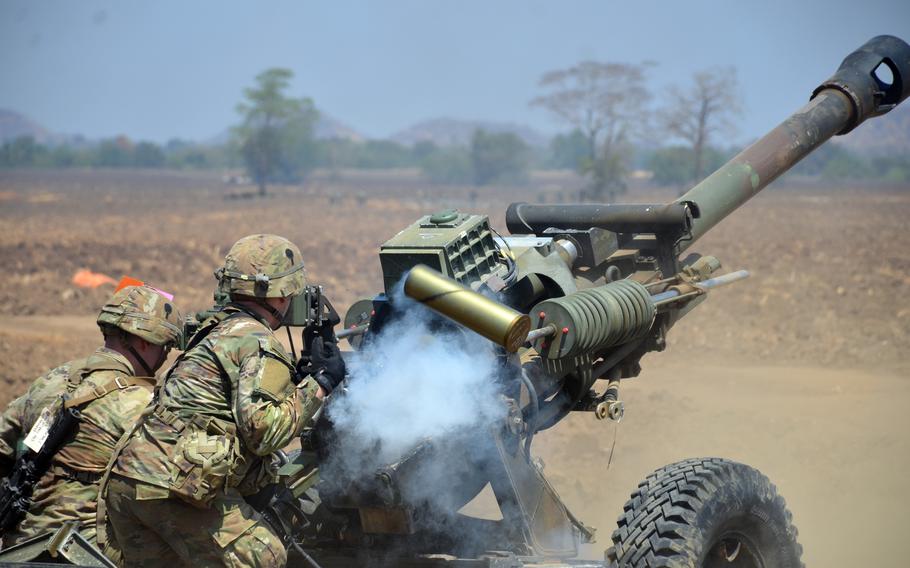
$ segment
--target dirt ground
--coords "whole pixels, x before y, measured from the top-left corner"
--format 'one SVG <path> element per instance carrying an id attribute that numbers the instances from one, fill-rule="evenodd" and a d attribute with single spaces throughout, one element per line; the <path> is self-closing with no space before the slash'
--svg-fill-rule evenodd
<path id="1" fill-rule="evenodd" d="M 910 189 L 771 187 L 705 237 L 692 250 L 718 256 L 728 269 L 748 268 L 752 278 L 716 292 L 671 332 L 668 351 L 644 358 L 642 376 L 622 385 L 627 414 L 617 433 L 612 465 L 607 468 L 615 428 L 586 414 L 572 416 L 534 442 L 559 492 L 582 520 L 599 528 L 599 542 L 587 554 L 601 555 L 623 503 L 642 476 L 664 464 L 691 456 L 721 456 L 749 463 L 769 475 L 789 502 L 809 566 L 901 566 L 896 546 L 910 520 L 910 499 L 902 489 L 910 467 L 910 241 Z M 318 176 L 301 187 L 278 187 L 267 200 L 238 197 L 250 189 L 224 186 L 217 176 L 147 172 L 4 172 L 0 174 L 0 261 L 5 273 L 0 292 L 0 405 L 22 392 L 30 379 L 54 364 L 84 354 L 98 342 L 92 318 L 112 288 L 89 290 L 74 287 L 70 280 L 78 269 L 139 277 L 176 294 L 178 305 L 194 311 L 210 303 L 214 270 L 233 240 L 253 232 L 277 232 L 301 245 L 311 280 L 324 284 L 339 310 L 381 288 L 377 246 L 420 216 L 449 206 L 488 214 L 500 230 L 506 205 L 515 200 L 555 202 L 579 182 L 569 175 L 535 176 L 533 188 L 428 188 L 411 172 Z M 629 201 L 666 201 L 670 192 L 639 190 L 623 197 Z"/>

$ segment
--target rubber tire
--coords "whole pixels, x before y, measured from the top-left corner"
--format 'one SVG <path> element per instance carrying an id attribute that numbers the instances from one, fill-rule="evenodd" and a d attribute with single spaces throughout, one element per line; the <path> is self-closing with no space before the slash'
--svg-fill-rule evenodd
<path id="1" fill-rule="evenodd" d="M 612 537 L 614 546 L 607 551 L 607 560 L 616 568 L 701 568 L 705 566 L 723 566 L 762 565 L 768 568 L 802 568 L 802 547 L 797 541 L 798 532 L 792 521 L 792 515 L 773 484 L 757 470 L 746 465 L 719 458 L 695 458 L 664 466 L 647 476 L 625 505 Z M 761 562 L 744 562 L 751 559 L 748 552 L 734 563 L 708 555 L 723 536 L 732 534 L 741 542 L 749 542 L 748 550 L 754 549 Z"/>

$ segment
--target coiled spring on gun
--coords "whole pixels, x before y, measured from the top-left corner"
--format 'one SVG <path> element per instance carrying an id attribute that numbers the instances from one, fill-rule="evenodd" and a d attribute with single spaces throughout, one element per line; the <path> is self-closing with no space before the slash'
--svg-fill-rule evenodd
<path id="1" fill-rule="evenodd" d="M 533 319 L 532 328 L 550 325 L 555 326 L 556 334 L 552 337 L 541 339 L 535 342 L 539 352 L 550 358 L 572 357 L 579 354 L 600 351 L 615 345 L 620 345 L 644 336 L 652 325 L 656 311 L 649 292 L 642 284 L 631 280 L 621 280 L 598 287 L 582 290 L 564 297 L 546 300 L 535 306 L 531 314 Z"/>

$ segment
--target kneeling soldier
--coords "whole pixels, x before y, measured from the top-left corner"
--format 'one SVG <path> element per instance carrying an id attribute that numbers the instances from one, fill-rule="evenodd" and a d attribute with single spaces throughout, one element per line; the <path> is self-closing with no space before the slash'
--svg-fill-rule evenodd
<path id="1" fill-rule="evenodd" d="M 99 482 L 119 440 L 132 426 L 152 397 L 155 371 L 163 364 L 171 346 L 177 343 L 182 331 L 181 315 L 170 299 L 149 286 L 127 286 L 115 292 L 102 309 L 97 321 L 104 338 L 104 345 L 86 359 L 70 361 L 36 379 L 26 394 L 14 400 L 0 418 L 0 477 L 10 477 L 4 483 L 2 495 L 31 491 L 31 504 L 24 500 L 5 499 L 3 544 L 7 547 L 60 528 L 67 521 L 78 521 L 81 535 L 94 543 L 96 536 L 96 517 Z M 31 465 L 26 462 L 38 455 L 51 457 L 47 469 L 32 487 L 11 487 L 23 479 L 34 476 L 25 472 Z M 40 434 L 65 414 L 73 419 L 65 427 L 57 426 L 55 435 Z M 24 503 L 28 512 L 21 516 Z"/>
<path id="2" fill-rule="evenodd" d="M 216 272 L 221 290 L 229 294 L 232 302 L 201 324 L 185 351 L 170 369 L 155 398 L 112 463 L 107 493 L 108 512 L 116 542 L 127 566 L 285 566 L 287 553 L 279 537 L 244 499 L 272 480 L 269 455 L 292 442 L 321 406 L 321 398 L 342 380 L 345 370 L 337 345 L 319 342 L 311 354 L 312 364 L 302 377 L 295 371 L 295 363 L 272 332 L 279 327 L 293 297 L 305 292 L 305 270 L 298 247 L 276 235 L 252 235 L 237 242 L 228 252 L 223 267 Z"/>

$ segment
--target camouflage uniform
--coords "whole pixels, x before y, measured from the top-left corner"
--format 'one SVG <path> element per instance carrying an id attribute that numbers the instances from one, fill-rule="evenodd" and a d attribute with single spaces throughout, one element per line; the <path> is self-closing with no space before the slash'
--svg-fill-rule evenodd
<path id="1" fill-rule="evenodd" d="M 44 406 L 56 401 L 66 390 L 69 377 L 84 365 L 85 359 L 65 363 L 35 380 L 27 393 L 13 400 L 0 417 L 0 478 L 6 477 L 10 474 L 19 450 L 19 445 L 26 434 L 31 428 Z"/>
<path id="2" fill-rule="evenodd" d="M 70 403 L 82 413 L 75 435 L 55 452 L 49 469 L 35 486 L 30 507 L 26 516 L 11 533 L 4 534 L 4 545 L 9 546 L 60 528 L 67 521 L 79 521 L 81 535 L 94 542 L 96 538 L 96 519 L 99 482 L 119 440 L 130 428 L 151 399 L 154 377 L 137 377 L 128 359 L 116 351 L 101 346 L 87 359 L 72 361 L 54 369 L 36 380 L 25 394 L 14 401 L 0 420 L 0 454 L 6 460 L 13 459 L 17 444 L 32 427 L 45 407 L 61 404 L 61 397 L 66 394 Z M 156 344 L 172 343 L 179 336 L 180 314 L 164 297 L 147 287 L 128 287 L 117 292 L 103 309 L 97 321 L 132 333 Z M 162 322 L 155 318 L 166 303 L 170 328 L 161 330 Z"/>
<path id="3" fill-rule="evenodd" d="M 254 314 L 232 305 L 203 322 L 187 351 L 179 358 L 112 465 L 107 495 L 108 512 L 113 531 L 127 566 L 169 566 L 194 563 L 205 565 L 284 566 L 287 554 L 280 540 L 243 499 L 274 479 L 268 455 L 286 446 L 298 434 L 322 405 L 315 395 L 318 387 L 311 377 L 294 385 L 295 366 L 269 325 Z M 298 248 L 286 240 L 270 235 L 253 235 L 234 244 L 218 274 L 223 290 L 252 297 L 293 296 L 303 291 L 306 282 Z"/>
<path id="4" fill-rule="evenodd" d="M 42 398 L 46 404 L 54 400 L 64 392 L 64 387 L 70 375 L 84 364 L 84 359 L 66 363 L 50 371 L 35 381 L 31 386 L 29 392 L 13 400 L 0 417 L 0 478 L 5 478 L 10 474 L 19 450 L 19 446 L 25 435 L 31 428 L 42 407 L 35 408 L 35 403 Z"/>

